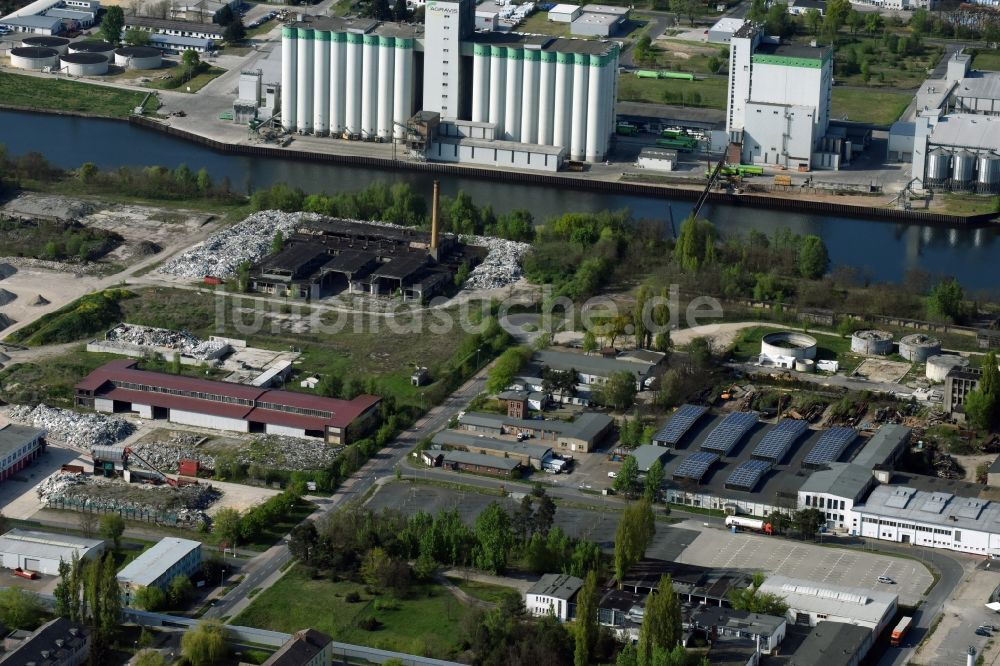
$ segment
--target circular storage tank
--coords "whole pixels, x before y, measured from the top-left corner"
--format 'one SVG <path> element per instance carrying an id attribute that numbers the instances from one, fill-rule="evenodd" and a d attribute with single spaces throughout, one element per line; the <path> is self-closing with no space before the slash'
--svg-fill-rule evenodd
<path id="1" fill-rule="evenodd" d="M 795 371 L 811 373 L 815 371 L 815 361 L 808 359 L 796 359 L 794 367 Z"/>
<path id="2" fill-rule="evenodd" d="M 978 165 L 977 182 L 981 189 L 991 191 L 1000 185 L 1000 156 L 994 153 L 989 153 L 978 157 Z"/>
<path id="3" fill-rule="evenodd" d="M 10 63 L 12 67 L 27 70 L 41 70 L 46 67 L 58 67 L 59 59 L 59 54 L 55 49 L 46 47 L 18 47 L 10 50 Z"/>
<path id="4" fill-rule="evenodd" d="M 969 366 L 969 360 L 961 356 L 950 354 L 942 354 L 928 357 L 926 363 L 926 378 L 935 382 L 944 382 L 949 371 L 954 368 L 964 368 Z"/>
<path id="5" fill-rule="evenodd" d="M 110 60 L 111 56 L 115 49 L 114 45 L 105 41 L 78 41 L 69 45 L 68 50 L 69 53 L 94 53 L 104 55 L 106 59 Z"/>
<path id="6" fill-rule="evenodd" d="M 65 38 L 52 36 L 37 35 L 33 36 L 25 37 L 22 41 L 23 46 L 28 47 L 41 47 L 55 49 L 60 56 L 66 53 L 70 40 Z"/>
<path id="7" fill-rule="evenodd" d="M 132 47 L 123 47 L 114 51 L 114 59 L 115 65 L 125 68 L 139 70 L 155 69 L 161 67 L 162 63 L 162 53 L 157 49 L 149 47 L 130 46 Z"/>
<path id="8" fill-rule="evenodd" d="M 869 355 L 888 355 L 892 353 L 893 347 L 893 336 L 890 332 L 879 330 L 863 330 L 853 333 L 851 340 L 851 352 Z"/>
<path id="9" fill-rule="evenodd" d="M 817 342 L 815 338 L 806 334 L 792 331 L 787 332 L 777 332 L 766 335 L 762 338 L 761 349 L 762 354 L 772 357 L 783 356 L 799 359 L 815 359 Z"/>
<path id="10" fill-rule="evenodd" d="M 955 155 L 953 173 L 952 177 L 955 182 L 960 183 L 968 183 L 972 181 L 976 158 L 973 154 L 967 151 L 962 151 Z"/>
<path id="11" fill-rule="evenodd" d="M 923 334 L 912 334 L 902 338 L 899 342 L 899 354 L 908 360 L 916 362 L 924 362 L 931 356 L 940 354 L 940 340 Z"/>
<path id="12" fill-rule="evenodd" d="M 927 179 L 933 181 L 942 181 L 948 179 L 950 172 L 949 168 L 950 160 L 950 154 L 944 150 L 939 148 L 930 152 L 927 159 Z"/>
<path id="13" fill-rule="evenodd" d="M 108 70 L 109 64 L 107 58 L 101 54 L 93 53 L 72 53 L 63 56 L 60 58 L 62 66 L 67 69 L 69 74 L 75 76 L 89 76 L 106 74 Z"/>

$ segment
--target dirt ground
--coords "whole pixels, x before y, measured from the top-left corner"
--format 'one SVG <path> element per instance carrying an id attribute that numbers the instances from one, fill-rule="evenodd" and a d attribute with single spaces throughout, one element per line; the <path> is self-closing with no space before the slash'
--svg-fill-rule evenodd
<path id="1" fill-rule="evenodd" d="M 860 375 L 873 382 L 895 383 L 900 381 L 910 369 L 911 364 L 903 362 L 892 361 L 880 359 L 868 358 L 861 363 L 855 371 L 855 375 Z"/>
<path id="2" fill-rule="evenodd" d="M 931 666 L 960 666 L 966 663 L 965 649 L 970 645 L 976 648 L 983 661 L 978 663 L 992 665 L 1000 662 L 1000 645 L 991 638 L 980 637 L 974 634 L 975 627 L 984 622 L 1000 626 L 1000 616 L 985 608 L 984 604 L 988 601 L 990 594 L 1000 582 L 1000 577 L 992 570 L 976 569 L 967 574 L 957 590 L 945 604 L 940 622 L 935 631 L 908 663 Z"/>
<path id="3" fill-rule="evenodd" d="M 21 325 L 59 308 L 93 290 L 93 279 L 88 279 L 71 272 L 55 271 L 38 268 L 21 267 L 15 273 L 1 280 L 0 287 L 16 295 L 16 299 L 0 307 L 0 312 L 8 317 L 16 323 L 6 330 L 4 334 L 11 332 Z M 46 300 L 48 304 L 36 305 L 39 296 Z"/>

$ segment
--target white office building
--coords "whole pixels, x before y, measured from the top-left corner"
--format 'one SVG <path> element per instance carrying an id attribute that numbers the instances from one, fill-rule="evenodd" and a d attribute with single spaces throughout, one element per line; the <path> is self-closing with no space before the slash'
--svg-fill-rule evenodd
<path id="1" fill-rule="evenodd" d="M 430 137 L 426 157 L 547 169 L 564 155 L 574 160 L 604 161 L 613 132 L 619 46 L 614 42 L 488 31 L 475 32 L 475 9 L 471 0 L 438 0 L 427 3 L 424 26 L 383 22 L 366 19 L 315 18 L 282 28 L 282 127 L 287 131 L 374 141 L 405 140 L 408 122 L 419 110 L 440 117 L 442 147 L 433 148 L 437 136 Z M 507 152 L 491 161 L 486 153 L 490 148 Z"/>
<path id="2" fill-rule="evenodd" d="M 528 591 L 525 596 L 525 607 L 528 612 L 536 616 L 551 615 L 562 622 L 575 618 L 576 596 L 585 582 L 581 579 L 573 576 L 562 574 L 544 574 Z"/>
<path id="3" fill-rule="evenodd" d="M 746 163 L 810 169 L 839 169 L 844 143 L 841 138 L 828 136 L 833 75 L 833 54 L 831 48 L 777 44 L 765 37 L 759 24 L 747 22 L 734 33 L 730 41 L 730 72 L 726 122 L 730 141 L 741 145 L 741 162 Z"/>

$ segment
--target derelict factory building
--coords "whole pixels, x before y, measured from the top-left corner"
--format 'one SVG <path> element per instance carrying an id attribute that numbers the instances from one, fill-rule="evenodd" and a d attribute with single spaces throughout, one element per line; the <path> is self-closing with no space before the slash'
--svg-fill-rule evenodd
<path id="1" fill-rule="evenodd" d="M 458 125 L 460 135 L 529 145 L 563 148 L 572 160 L 601 161 L 605 158 L 613 129 L 619 46 L 614 42 L 559 38 L 537 35 L 475 31 L 475 7 L 471 0 L 431 0 L 427 3 L 425 26 L 382 22 L 366 19 L 317 18 L 284 27 L 282 45 L 282 125 L 285 130 L 372 140 L 405 139 L 407 121 L 419 110 L 439 113 L 442 122 Z"/>

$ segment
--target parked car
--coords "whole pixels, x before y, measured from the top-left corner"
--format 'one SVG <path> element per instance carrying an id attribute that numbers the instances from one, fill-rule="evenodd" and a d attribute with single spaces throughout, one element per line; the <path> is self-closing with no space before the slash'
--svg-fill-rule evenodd
<path id="1" fill-rule="evenodd" d="M 882 575 L 877 578 L 879 583 L 888 584 L 894 584 L 897 582 L 890 577 Z"/>
<path id="2" fill-rule="evenodd" d="M 617 477 L 617 473 L 614 471 L 609 471 L 608 473 L 608 477 L 614 479 Z"/>
<path id="3" fill-rule="evenodd" d="M 980 627 L 975 630 L 975 634 L 980 636 L 984 636 L 988 637 L 992 634 L 987 630 L 982 627 Z"/>

